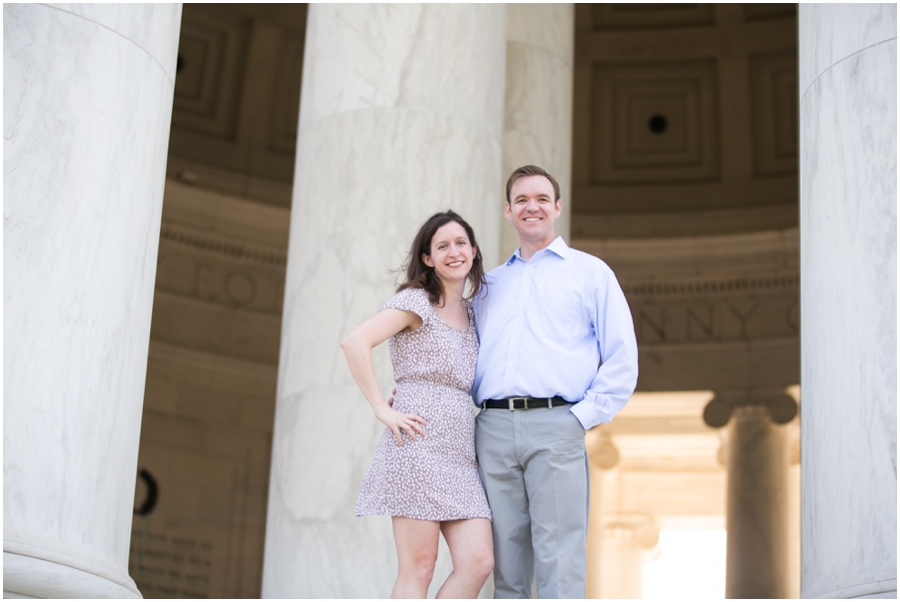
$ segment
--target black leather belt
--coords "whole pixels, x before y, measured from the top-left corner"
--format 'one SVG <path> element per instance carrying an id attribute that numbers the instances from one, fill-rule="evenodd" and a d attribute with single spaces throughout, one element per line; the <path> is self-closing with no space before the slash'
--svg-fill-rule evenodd
<path id="1" fill-rule="evenodd" d="M 503 399 L 489 399 L 484 401 L 482 407 L 493 409 L 524 410 L 538 408 L 550 408 L 563 405 L 571 405 L 565 399 L 559 396 L 555 396 L 551 398 L 538 398 L 525 396 L 523 397 L 511 397 Z"/>

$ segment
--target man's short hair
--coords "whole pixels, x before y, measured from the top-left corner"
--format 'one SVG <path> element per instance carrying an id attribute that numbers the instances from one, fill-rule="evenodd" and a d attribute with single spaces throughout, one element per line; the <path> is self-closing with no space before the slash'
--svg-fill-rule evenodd
<path id="1" fill-rule="evenodd" d="M 533 165 L 525 165 L 513 171 L 508 180 L 506 186 L 506 200 L 507 204 L 511 204 L 510 194 L 515 181 L 523 177 L 534 176 L 544 176 L 549 180 L 553 187 L 555 198 L 553 203 L 560 201 L 560 190 L 559 185 L 553 176 L 540 167 Z"/>

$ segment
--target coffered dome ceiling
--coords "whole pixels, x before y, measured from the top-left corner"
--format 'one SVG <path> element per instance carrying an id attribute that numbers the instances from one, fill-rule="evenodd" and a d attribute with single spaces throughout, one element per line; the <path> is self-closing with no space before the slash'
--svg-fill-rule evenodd
<path id="1" fill-rule="evenodd" d="M 797 106 L 796 7 L 783 4 L 578 4 L 576 11 L 573 141 L 572 238 L 578 240 L 715 235 L 797 227 Z M 285 207 L 289 207 L 302 73 L 306 5 L 184 5 L 170 151 L 169 174 L 195 184 Z"/>
<path id="2" fill-rule="evenodd" d="M 190 183 L 285 207 L 290 205 L 290 184 L 292 180 L 299 108 L 307 4 L 184 4 L 170 143 L 169 174 Z"/>
<path id="3" fill-rule="evenodd" d="M 796 10 L 794 5 L 597 4 L 576 6 L 575 92 L 572 238 L 587 239 L 719 234 L 797 226 L 797 97 Z"/>

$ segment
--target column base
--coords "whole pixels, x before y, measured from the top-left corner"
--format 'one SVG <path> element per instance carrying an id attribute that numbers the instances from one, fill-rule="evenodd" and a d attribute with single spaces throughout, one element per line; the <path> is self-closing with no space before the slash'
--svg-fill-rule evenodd
<path id="1" fill-rule="evenodd" d="M 838 599 L 897 599 L 897 583 L 896 578 L 865 583 L 861 583 L 828 591 L 816 591 L 812 593 L 815 595 L 801 594 L 801 598 Z"/>
<path id="2" fill-rule="evenodd" d="M 143 598 L 132 580 L 128 577 L 128 584 L 117 583 L 105 577 L 60 563 L 47 560 L 4 551 L 3 556 L 3 598 L 54 598 L 58 599 L 87 598 L 113 598 L 138 599 Z"/>

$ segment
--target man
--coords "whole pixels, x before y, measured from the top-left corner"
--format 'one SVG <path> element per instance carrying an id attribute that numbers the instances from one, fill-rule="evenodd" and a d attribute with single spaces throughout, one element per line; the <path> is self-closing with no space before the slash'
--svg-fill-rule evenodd
<path id="1" fill-rule="evenodd" d="M 476 448 L 481 475 L 492 511 L 495 559 L 494 580 L 496 598 L 530 598 L 534 580 L 539 598 L 585 598 L 589 466 L 584 443 L 584 430 L 609 421 L 624 406 L 635 388 L 637 377 L 637 349 L 630 309 L 611 269 L 599 259 L 568 247 L 555 233 L 554 223 L 561 213 L 559 186 L 553 177 L 537 166 L 525 166 L 513 171 L 507 183 L 504 214 L 518 232 L 521 245 L 507 262 L 489 273 L 487 293 L 474 301 L 480 346 L 474 386 L 474 400 L 482 409 L 476 421 Z"/>

